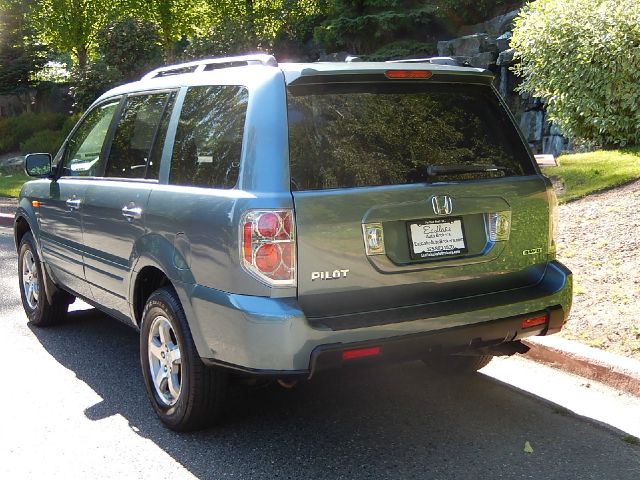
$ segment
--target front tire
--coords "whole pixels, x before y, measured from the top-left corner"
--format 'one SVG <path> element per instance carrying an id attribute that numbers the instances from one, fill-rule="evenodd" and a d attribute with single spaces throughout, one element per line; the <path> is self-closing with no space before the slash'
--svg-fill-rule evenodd
<path id="1" fill-rule="evenodd" d="M 430 369 L 439 374 L 458 375 L 469 375 L 474 373 L 489 364 L 493 357 L 492 355 L 444 355 L 440 356 L 433 356 L 425 358 L 423 361 Z"/>
<path id="2" fill-rule="evenodd" d="M 209 368 L 203 364 L 196 350 L 184 312 L 175 291 L 169 287 L 164 287 L 157 290 L 149 297 L 143 313 L 140 341 L 140 360 L 147 394 L 156 413 L 167 427 L 175 431 L 192 431 L 208 427 L 220 417 L 225 403 L 228 380 L 226 372 L 220 369 Z"/>
<path id="3" fill-rule="evenodd" d="M 45 287 L 46 277 L 37 252 L 35 241 L 31 233 L 27 231 L 22 238 L 18 250 L 18 277 L 22 303 L 29 322 L 34 325 L 41 327 L 50 326 L 62 322 L 66 317 L 69 305 L 73 297 L 69 294 L 55 287 L 50 302 L 46 294 Z"/>

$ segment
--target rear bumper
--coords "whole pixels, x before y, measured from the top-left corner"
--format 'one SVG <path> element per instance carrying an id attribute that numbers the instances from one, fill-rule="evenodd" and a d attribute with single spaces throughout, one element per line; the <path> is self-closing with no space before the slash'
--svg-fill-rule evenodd
<path id="1" fill-rule="evenodd" d="M 394 360 L 419 358 L 430 352 L 444 351 L 459 352 L 520 339 L 533 335 L 546 335 L 560 330 L 570 312 L 572 293 L 572 276 L 570 271 L 558 262 L 550 262 L 542 280 L 537 285 L 512 291 L 512 303 L 488 306 L 485 298 L 465 302 L 470 308 L 439 316 L 437 306 L 424 305 L 425 316 L 416 315 L 416 308 L 388 310 L 383 315 L 390 315 L 387 323 L 365 327 L 335 330 L 325 326 L 311 325 L 294 298 L 271 298 L 236 295 L 196 285 L 178 288 L 199 354 L 205 363 L 223 366 L 257 374 L 274 375 L 310 375 L 319 370 L 339 366 L 343 363 L 342 352 L 349 349 L 379 346 L 382 358 Z M 522 329 L 522 318 L 535 316 L 540 313 L 548 313 L 549 321 L 545 325 Z"/>
<path id="2" fill-rule="evenodd" d="M 393 338 L 347 344 L 317 346 L 311 356 L 310 375 L 322 370 L 341 367 L 345 365 L 373 361 L 406 361 L 424 358 L 428 355 L 451 353 L 462 354 L 489 348 L 504 343 L 518 340 L 535 335 L 546 335 L 559 331 L 565 323 L 565 315 L 561 306 L 555 306 L 544 311 L 465 326 L 420 334 L 409 335 Z M 344 352 L 360 351 L 366 349 L 374 349 L 380 353 L 374 356 L 352 359 L 343 359 Z M 527 328 L 522 328 L 522 322 L 529 318 L 544 315 L 549 319 L 545 325 Z"/>

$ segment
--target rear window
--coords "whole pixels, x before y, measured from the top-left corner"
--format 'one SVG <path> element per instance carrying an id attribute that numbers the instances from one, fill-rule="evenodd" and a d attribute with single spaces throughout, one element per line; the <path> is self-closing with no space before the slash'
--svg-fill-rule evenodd
<path id="1" fill-rule="evenodd" d="M 294 86 L 289 88 L 288 101 L 291 182 L 293 190 L 309 190 L 467 180 L 527 175 L 536 173 L 529 154 L 507 113 L 490 87 L 481 85 L 372 83 L 368 84 L 333 84 Z"/>

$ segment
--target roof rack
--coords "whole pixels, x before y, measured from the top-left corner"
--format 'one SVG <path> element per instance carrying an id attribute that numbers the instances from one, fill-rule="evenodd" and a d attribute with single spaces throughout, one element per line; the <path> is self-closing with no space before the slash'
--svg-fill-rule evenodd
<path id="1" fill-rule="evenodd" d="M 432 57 L 428 58 L 421 58 L 409 59 L 391 60 L 386 63 L 427 63 L 440 65 L 459 66 L 472 66 L 467 62 L 462 62 L 458 60 L 451 57 Z"/>
<path id="2" fill-rule="evenodd" d="M 205 59 L 158 68 L 144 75 L 141 80 L 148 80 L 154 78 L 189 73 L 197 73 L 210 70 L 251 65 L 279 66 L 274 56 L 266 54 L 253 54 L 251 55 L 235 56 Z"/>

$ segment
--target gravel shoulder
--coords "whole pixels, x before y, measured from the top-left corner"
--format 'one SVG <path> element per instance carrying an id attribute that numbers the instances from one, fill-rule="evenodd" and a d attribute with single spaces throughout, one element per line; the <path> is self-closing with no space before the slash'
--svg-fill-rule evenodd
<path id="1" fill-rule="evenodd" d="M 17 199 L 11 198 L 6 198 L 0 197 L 0 214 L 14 214 L 16 210 L 17 206 Z"/>
<path id="2" fill-rule="evenodd" d="M 574 303 L 568 322 L 560 336 L 614 353 L 640 360 L 640 208 L 640 180 L 624 186 L 592 195 L 560 206 L 560 220 L 558 242 L 558 259 L 569 267 L 574 273 Z"/>

